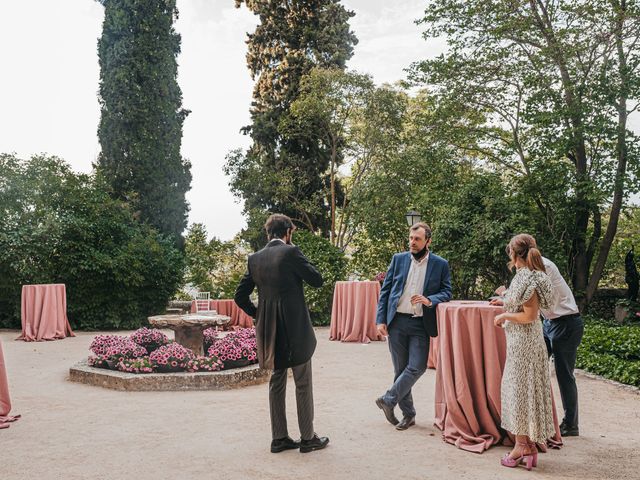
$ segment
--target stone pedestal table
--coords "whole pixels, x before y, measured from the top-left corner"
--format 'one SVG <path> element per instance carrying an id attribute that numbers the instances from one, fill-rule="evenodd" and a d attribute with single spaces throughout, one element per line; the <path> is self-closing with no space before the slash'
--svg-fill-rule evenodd
<path id="1" fill-rule="evenodd" d="M 176 342 L 191 350 L 197 355 L 204 355 L 203 344 L 204 339 L 203 335 L 203 331 L 210 327 L 222 327 L 226 325 L 231 321 L 230 317 L 223 315 L 219 315 L 214 311 L 200 314 L 170 315 L 161 315 L 149 317 L 148 320 L 151 325 L 156 328 L 167 328 L 175 331 L 175 338 Z"/>

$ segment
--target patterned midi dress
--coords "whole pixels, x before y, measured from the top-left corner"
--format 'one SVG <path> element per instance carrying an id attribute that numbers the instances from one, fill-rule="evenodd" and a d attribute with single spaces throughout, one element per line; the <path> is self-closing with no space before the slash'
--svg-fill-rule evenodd
<path id="1" fill-rule="evenodd" d="M 541 321 L 537 320 L 529 324 L 519 324 L 508 321 L 504 324 L 507 343 L 507 353 L 501 386 L 501 424 L 503 428 L 515 435 L 525 435 L 537 443 L 543 443 L 555 434 L 553 419 L 548 357 L 544 339 Z M 545 272 L 532 271 L 527 268 L 519 268 L 504 296 L 504 307 L 507 312 L 515 313 L 524 311 L 523 305 L 537 292 L 540 308 L 549 308 L 553 303 L 553 291 L 551 281 Z"/>

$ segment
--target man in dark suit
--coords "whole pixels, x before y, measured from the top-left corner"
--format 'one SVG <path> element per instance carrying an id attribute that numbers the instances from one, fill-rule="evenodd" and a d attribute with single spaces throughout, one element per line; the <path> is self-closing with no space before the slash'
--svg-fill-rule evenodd
<path id="1" fill-rule="evenodd" d="M 328 438 L 314 434 L 313 421 L 314 412 L 313 404 L 311 359 L 317 343 L 304 296 L 303 281 L 314 287 L 321 287 L 323 283 L 322 276 L 303 254 L 299 248 L 290 242 L 295 228 L 290 218 L 284 215 L 274 214 L 268 218 L 265 227 L 269 242 L 263 249 L 249 256 L 248 269 L 237 288 L 235 295 L 235 303 L 249 315 L 255 318 L 258 359 L 261 368 L 274 370 L 270 379 L 269 396 L 272 435 L 271 452 L 276 453 L 291 449 L 299 449 L 303 453 L 325 448 L 329 442 Z M 301 442 L 295 441 L 288 436 L 285 400 L 288 367 L 292 369 L 296 390 L 296 400 Z M 258 289 L 258 304 L 257 309 L 249 298 L 256 285 Z"/>
<path id="2" fill-rule="evenodd" d="M 436 306 L 440 303 L 451 299 L 450 271 L 447 261 L 429 251 L 431 240 L 431 229 L 426 223 L 415 223 L 410 230 L 409 243 L 410 251 L 394 255 L 382 286 L 377 311 L 376 321 L 378 332 L 388 337 L 389 347 L 394 368 L 394 383 L 385 394 L 376 400 L 377 406 L 382 409 L 387 420 L 399 430 L 405 430 L 415 424 L 415 411 L 411 391 L 412 387 L 426 370 L 429 347 L 429 336 L 437 337 Z M 397 404 L 404 415 L 401 421 L 396 418 L 394 409 Z"/>

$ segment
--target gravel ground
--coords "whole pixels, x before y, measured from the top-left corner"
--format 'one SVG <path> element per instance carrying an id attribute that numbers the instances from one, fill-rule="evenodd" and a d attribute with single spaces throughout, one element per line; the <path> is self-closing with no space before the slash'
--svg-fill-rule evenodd
<path id="1" fill-rule="evenodd" d="M 566 438 L 564 448 L 540 455 L 539 466 L 530 473 L 523 468 L 509 469 L 499 466 L 499 459 L 509 449 L 497 446 L 482 454 L 468 453 L 442 441 L 440 433 L 433 425 L 435 371 L 429 369 L 414 388 L 418 425 L 400 433 L 386 422 L 373 400 L 385 391 L 393 376 L 387 345 L 379 341 L 366 345 L 329 342 L 327 329 L 317 329 L 318 347 L 314 359 L 315 431 L 332 439 L 328 449 L 307 454 L 291 451 L 271 455 L 267 384 L 228 391 L 194 392 L 121 392 L 67 382 L 68 368 L 88 354 L 88 347 L 95 333 L 80 332 L 77 337 L 54 342 L 30 343 L 15 340 L 19 331 L 0 330 L 7 367 L 14 413 L 24 417 L 0 433 L 0 480 L 93 479 L 215 479 L 367 479 L 508 479 L 512 478 L 567 479 L 640 479 L 640 395 L 635 391 L 578 373 L 582 436 Z M 287 404 L 291 437 L 298 438 L 293 382 L 290 377 Z M 554 382 L 557 407 L 562 405 Z"/>

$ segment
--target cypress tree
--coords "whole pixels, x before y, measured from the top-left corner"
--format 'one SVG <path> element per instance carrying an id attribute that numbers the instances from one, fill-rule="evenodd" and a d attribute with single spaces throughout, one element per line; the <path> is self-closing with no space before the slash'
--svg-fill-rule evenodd
<path id="1" fill-rule="evenodd" d="M 100 74 L 99 98 L 101 107 L 101 117 L 98 133 L 101 149 L 96 166 L 98 173 L 106 179 L 115 197 L 129 202 L 141 221 L 146 222 L 177 241 L 186 226 L 188 207 L 185 197 L 191 182 L 190 163 L 180 155 L 183 123 L 189 111 L 182 108 L 182 94 L 177 82 L 177 56 L 180 51 L 181 37 L 172 27 L 178 15 L 175 0 L 98 0 L 105 8 L 103 31 L 98 43 Z"/>
<path id="2" fill-rule="evenodd" d="M 345 9 L 338 0 L 236 0 L 237 8 L 243 4 L 261 20 L 253 34 L 248 35 L 247 65 L 255 82 L 251 112 L 252 124 L 243 130 L 252 137 L 252 144 L 247 153 L 239 158 L 236 151 L 230 157 L 226 172 L 232 176 L 231 189 L 245 201 L 245 211 L 249 216 L 249 224 L 261 222 L 252 222 L 252 216 L 262 216 L 266 210 L 285 212 L 300 224 L 312 230 L 321 230 L 328 234 L 329 221 L 327 201 L 329 156 L 322 148 L 313 127 L 307 132 L 296 132 L 295 137 L 279 129 L 283 120 L 289 113 L 289 107 L 298 96 L 301 78 L 316 67 L 344 69 L 347 61 L 352 55 L 357 40 L 347 23 L 354 13 Z"/>

